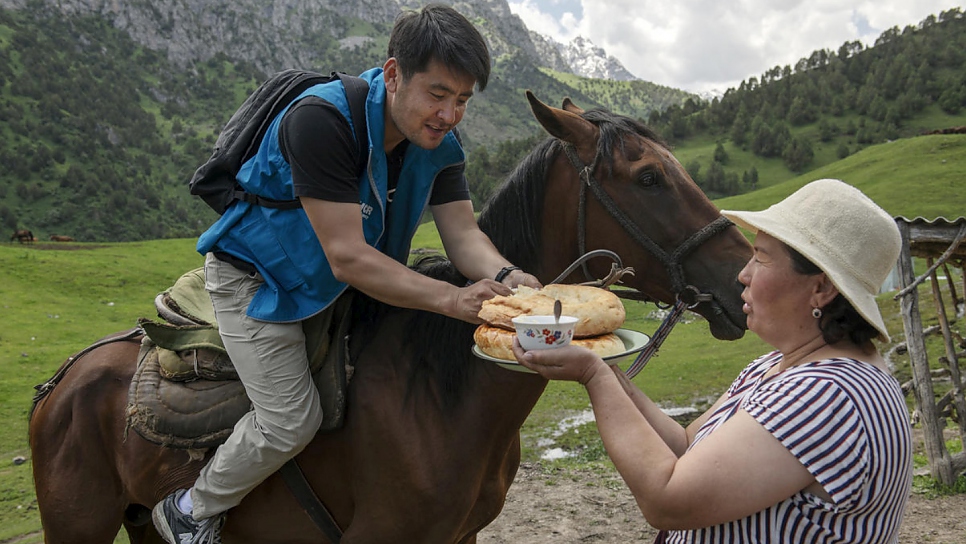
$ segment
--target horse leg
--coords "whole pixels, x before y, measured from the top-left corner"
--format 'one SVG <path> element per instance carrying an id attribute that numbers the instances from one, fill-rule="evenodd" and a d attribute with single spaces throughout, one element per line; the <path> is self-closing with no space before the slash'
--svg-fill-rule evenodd
<path id="1" fill-rule="evenodd" d="M 158 534 L 154 527 L 150 517 L 150 510 L 148 510 L 147 523 L 143 524 L 139 522 L 133 523 L 126 521 L 124 523 L 124 527 L 127 533 L 130 544 L 166 544 L 162 537 Z"/>
<path id="2" fill-rule="evenodd" d="M 76 359 L 72 368 L 49 394 L 36 405 L 30 421 L 29 434 L 38 504 L 47 544 L 112 543 L 125 520 L 125 512 L 130 512 L 124 476 L 117 469 L 117 458 L 123 442 L 125 421 L 124 417 L 128 386 L 136 360 L 138 344 L 130 342 L 116 342 L 99 347 Z"/>

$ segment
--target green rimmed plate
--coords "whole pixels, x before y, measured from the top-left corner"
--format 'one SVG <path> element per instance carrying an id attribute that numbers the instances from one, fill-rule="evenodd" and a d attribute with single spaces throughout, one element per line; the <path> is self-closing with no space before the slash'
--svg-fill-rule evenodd
<path id="1" fill-rule="evenodd" d="M 635 356 L 646 347 L 650 341 L 650 337 L 643 333 L 637 331 L 626 329 L 618 329 L 613 332 L 624 343 L 625 351 L 614 355 L 602 358 L 606 362 L 611 365 L 621 364 Z M 534 372 L 515 361 L 496 358 L 482 352 L 478 346 L 474 344 L 472 348 L 473 354 L 479 358 L 496 364 L 504 368 L 515 371 L 530 373 Z"/>

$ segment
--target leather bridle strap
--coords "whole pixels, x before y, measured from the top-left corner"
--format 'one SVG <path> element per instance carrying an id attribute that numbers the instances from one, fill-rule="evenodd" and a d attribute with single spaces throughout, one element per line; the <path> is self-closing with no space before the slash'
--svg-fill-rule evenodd
<path id="1" fill-rule="evenodd" d="M 705 300 L 710 300 L 711 296 L 700 292 L 686 283 L 682 260 L 704 242 L 733 225 L 731 221 L 721 216 L 693 234 L 682 244 L 670 254 L 660 247 L 648 236 L 621 210 L 596 179 L 593 173 L 598 164 L 600 157 L 596 155 L 591 165 L 585 165 L 578 155 L 575 146 L 568 142 L 561 141 L 565 154 L 579 173 L 581 179 L 578 209 L 578 254 L 586 254 L 586 188 L 590 188 L 596 198 L 607 211 L 632 238 L 661 262 L 665 268 L 671 281 L 672 290 L 677 298 L 688 297 L 685 301 L 689 306 Z M 584 274 L 590 279 L 589 271 L 583 263 Z M 695 293 L 697 298 L 690 300 Z"/>

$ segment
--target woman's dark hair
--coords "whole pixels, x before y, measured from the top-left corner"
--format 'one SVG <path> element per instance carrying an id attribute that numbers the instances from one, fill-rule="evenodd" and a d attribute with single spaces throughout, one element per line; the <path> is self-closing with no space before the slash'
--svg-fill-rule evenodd
<path id="1" fill-rule="evenodd" d="M 486 42 L 477 29 L 462 15 L 449 6 L 438 4 L 430 4 L 418 11 L 407 11 L 398 16 L 389 38 L 388 57 L 395 57 L 402 75 L 407 78 L 426 70 L 431 61 L 437 60 L 450 69 L 470 75 L 474 78 L 480 91 L 485 90 L 490 72 L 490 56 Z"/>
<path id="2" fill-rule="evenodd" d="M 865 320 L 854 308 L 850 302 L 840 293 L 832 301 L 822 308 L 822 316 L 819 320 L 819 327 L 822 333 L 824 341 L 828 344 L 834 344 L 846 338 L 856 345 L 861 345 L 878 336 L 880 332 Z M 823 272 L 820 268 L 793 248 L 783 243 L 783 244 L 791 258 L 793 268 L 797 273 L 805 275 L 816 275 Z"/>

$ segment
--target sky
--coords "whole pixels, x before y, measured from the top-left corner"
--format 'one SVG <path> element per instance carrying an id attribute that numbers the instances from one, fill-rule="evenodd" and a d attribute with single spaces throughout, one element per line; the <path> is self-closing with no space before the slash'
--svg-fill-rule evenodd
<path id="1" fill-rule="evenodd" d="M 584 36 L 616 58 L 636 77 L 655 83 L 696 93 L 721 93 L 752 77 L 758 77 L 775 66 L 795 65 L 798 60 L 821 48 L 836 51 L 844 42 L 857 40 L 870 48 L 882 32 L 893 27 L 915 26 L 927 17 L 955 7 L 965 11 L 962 0 L 562 0 L 508 0 L 512 12 L 520 17 L 529 29 L 566 43 L 578 36 Z"/>

